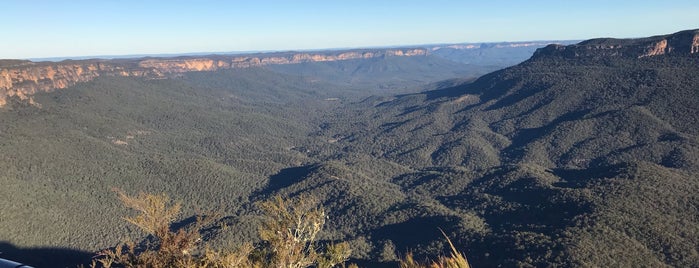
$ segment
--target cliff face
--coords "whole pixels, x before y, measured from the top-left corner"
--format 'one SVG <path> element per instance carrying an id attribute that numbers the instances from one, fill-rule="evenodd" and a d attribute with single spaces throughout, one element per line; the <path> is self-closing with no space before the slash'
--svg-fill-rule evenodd
<path id="1" fill-rule="evenodd" d="M 629 58 L 640 58 L 664 55 L 699 55 L 699 29 L 678 32 L 673 34 L 637 39 L 616 39 L 608 38 L 594 39 L 567 46 L 557 45 L 549 45 L 536 51 L 533 58 L 544 57 L 583 58 L 624 57 Z"/>
<path id="2" fill-rule="evenodd" d="M 286 53 L 279 55 L 254 55 L 236 56 L 223 59 L 196 58 L 188 59 L 151 59 L 140 61 L 137 66 L 146 69 L 154 69 L 164 74 L 171 73 L 179 73 L 193 71 L 211 71 L 221 69 L 258 67 L 261 66 L 283 64 L 295 64 L 309 62 L 322 62 L 347 60 L 397 56 L 424 56 L 428 54 L 427 50 L 423 49 L 391 49 L 393 50 L 373 51 L 354 51 L 335 53 Z"/>
<path id="3" fill-rule="evenodd" d="M 399 57 L 424 56 L 428 54 L 427 49 L 389 49 L 384 50 L 339 51 L 312 53 L 279 53 L 225 56 L 219 55 L 204 57 L 157 58 L 122 60 L 100 60 L 66 61 L 54 63 L 7 60 L 2 60 L 0 67 L 0 106 L 5 106 L 8 97 L 16 96 L 23 100 L 27 99 L 32 102 L 31 95 L 40 92 L 48 92 L 53 90 L 66 88 L 77 83 L 90 81 L 100 76 L 114 76 L 160 78 L 175 74 L 196 71 L 213 71 L 221 69 L 257 67 L 262 66 L 280 64 L 293 64 L 309 62 L 320 62 L 387 57 Z"/>
<path id="4" fill-rule="evenodd" d="M 152 75 L 152 70 L 140 69 L 134 69 L 130 70 L 124 66 L 115 65 L 101 62 L 90 62 L 73 63 L 69 62 L 67 63 L 45 64 L 36 64 L 32 63 L 17 67 L 6 67 L 0 69 L 0 106 L 6 104 L 6 97 L 16 96 L 23 100 L 32 98 L 30 96 L 38 92 L 42 92 L 65 88 L 80 82 L 84 82 L 89 81 L 101 75 L 126 76 L 147 76 Z"/>

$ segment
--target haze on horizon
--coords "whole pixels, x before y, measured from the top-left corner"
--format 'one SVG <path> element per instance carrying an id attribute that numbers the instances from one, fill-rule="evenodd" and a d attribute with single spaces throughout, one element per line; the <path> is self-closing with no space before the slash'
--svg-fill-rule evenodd
<path id="1" fill-rule="evenodd" d="M 527 41 L 534 40 L 575 40 L 603 37 L 629 38 L 670 33 L 686 29 L 699 28 L 696 18 L 699 8 L 694 2 L 685 0 L 665 1 L 643 1 L 615 3 L 608 1 L 555 1 L 551 0 L 521 1 L 366 1 L 253 1 L 133 1 L 30 1 L 11 0 L 3 2 L 3 14 L 0 18 L 0 23 L 6 26 L 0 46 L 0 59 L 15 59 L 147 54 L 318 49 L 473 42 Z"/>

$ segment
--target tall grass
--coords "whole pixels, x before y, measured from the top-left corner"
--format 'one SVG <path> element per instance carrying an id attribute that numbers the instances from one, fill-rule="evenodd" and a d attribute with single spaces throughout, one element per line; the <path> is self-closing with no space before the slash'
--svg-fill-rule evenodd
<path id="1" fill-rule="evenodd" d="M 450 256 L 441 256 L 435 261 L 429 264 L 421 264 L 415 261 L 411 253 L 407 253 L 404 259 L 400 261 L 400 268 L 471 268 L 466 258 L 463 254 L 456 249 L 452 242 L 446 234 L 442 230 L 442 233 L 446 239 L 451 249 Z"/>

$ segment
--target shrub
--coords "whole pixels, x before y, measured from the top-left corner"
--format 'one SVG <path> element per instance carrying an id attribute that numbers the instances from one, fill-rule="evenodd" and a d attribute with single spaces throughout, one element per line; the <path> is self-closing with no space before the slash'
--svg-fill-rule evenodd
<path id="1" fill-rule="evenodd" d="M 317 200 L 308 196 L 303 196 L 291 201 L 282 199 L 279 195 L 270 200 L 258 204 L 267 216 L 259 230 L 260 237 L 268 243 L 267 264 L 271 267 L 277 267 L 298 268 L 314 266 L 320 268 L 329 268 L 345 262 L 351 253 L 348 243 L 331 244 L 326 246 L 324 251 L 319 251 L 317 243 L 317 236 L 325 222 L 326 216 L 322 207 L 318 206 Z"/>
<path id="2" fill-rule="evenodd" d="M 181 203 L 172 201 L 164 194 L 157 195 L 142 193 L 135 196 L 129 196 L 120 190 L 115 190 L 123 204 L 137 212 L 135 216 L 124 217 L 126 221 L 138 227 L 151 237 L 139 245 L 128 241 L 119 243 L 115 248 L 101 251 L 93 261 L 92 267 L 180 267 L 209 267 L 213 268 L 266 267 L 303 268 L 307 267 L 328 268 L 345 263 L 351 252 L 348 243 L 329 244 L 324 247 L 324 251 L 319 251 L 317 236 L 324 224 L 326 218 L 324 210 L 318 206 L 316 200 L 307 196 L 292 200 L 284 200 L 279 196 L 259 204 L 266 216 L 259 230 L 260 236 L 265 243 L 258 249 L 248 242 L 236 249 L 214 250 L 207 247 L 201 237 L 200 230 L 213 222 L 216 216 L 197 217 L 196 223 L 192 226 L 175 230 L 171 228 L 173 221 L 180 215 Z"/>
<path id="3" fill-rule="evenodd" d="M 198 216 L 195 224 L 189 228 L 171 229 L 174 220 L 180 215 L 181 203 L 171 201 L 167 195 L 163 194 L 158 195 L 141 193 L 136 196 L 129 196 L 120 190 L 115 189 L 120 200 L 127 207 L 136 211 L 137 215 L 123 218 L 128 222 L 138 227 L 151 237 L 139 245 L 128 241 L 122 242 L 113 249 L 105 250 L 99 253 L 93 268 L 98 263 L 105 267 L 111 267 L 115 264 L 120 264 L 126 267 L 186 267 L 190 264 L 196 262 L 200 257 L 192 255 L 202 244 L 200 230 L 205 226 L 211 223 L 215 217 L 209 216 Z"/>

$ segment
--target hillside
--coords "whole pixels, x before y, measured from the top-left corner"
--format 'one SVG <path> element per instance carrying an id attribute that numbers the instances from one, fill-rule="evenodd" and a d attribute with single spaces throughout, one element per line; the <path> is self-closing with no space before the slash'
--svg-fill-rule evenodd
<path id="1" fill-rule="evenodd" d="M 696 172 L 699 168 L 699 147 L 696 127 L 699 107 L 697 55 L 693 49 L 671 49 L 697 45 L 687 36 L 695 30 L 637 40 L 605 40 L 607 45 L 619 48 L 619 54 L 592 41 L 564 47 L 554 45 L 540 50 L 529 60 L 519 65 L 486 75 L 471 83 L 423 93 L 398 96 L 394 98 L 370 98 L 339 113 L 350 117 L 339 116 L 317 135 L 339 138 L 335 150 L 321 149 L 338 159 L 374 158 L 411 168 L 412 172 L 388 176 L 384 179 L 402 187 L 403 193 L 416 193 L 427 204 L 438 205 L 445 214 L 468 215 L 481 221 L 482 231 L 461 229 L 461 242 L 475 266 L 507 265 L 640 266 L 647 265 L 692 266 L 698 262 L 699 228 L 696 192 L 699 188 Z M 670 52 L 647 56 L 648 49 L 667 42 Z M 559 51 L 586 51 L 572 57 Z M 436 223 L 426 223 L 411 227 L 423 229 Z M 458 226 L 475 226 L 464 219 Z M 688 44 L 668 41 L 689 39 Z M 420 221 L 413 217 L 405 223 Z"/>
<path id="2" fill-rule="evenodd" d="M 0 256 L 38 266 L 50 264 L 32 257 L 36 254 L 55 260 L 71 255 L 83 262 L 90 252 L 112 246 L 123 237 L 141 238 L 120 219 L 125 212 L 110 189 L 116 186 L 131 194 L 140 191 L 168 194 L 185 202 L 183 224 L 201 208 L 221 207 L 225 217 L 211 240 L 215 246 L 253 238 L 260 219 L 256 203 L 275 195 L 296 196 L 304 192 L 318 197 L 329 214 L 321 240 L 350 242 L 354 262 L 371 267 L 395 267 L 396 256 L 411 250 L 419 260 L 445 252 L 446 246 L 440 228 L 465 252 L 474 267 L 515 266 L 671 266 L 692 267 L 699 263 L 699 199 L 695 196 L 699 189 L 699 139 L 697 129 L 699 98 L 699 33 L 694 30 L 640 39 L 597 39 L 566 46 L 549 45 L 521 64 L 471 79 L 476 69 L 431 55 L 262 66 L 179 73 L 159 79 L 102 75 L 55 92 L 36 92 L 30 101 L 14 95 L 0 111 L 0 193 L 12 202 L 1 202 Z M 29 64 L 23 61 L 2 61 L 6 65 Z"/>

